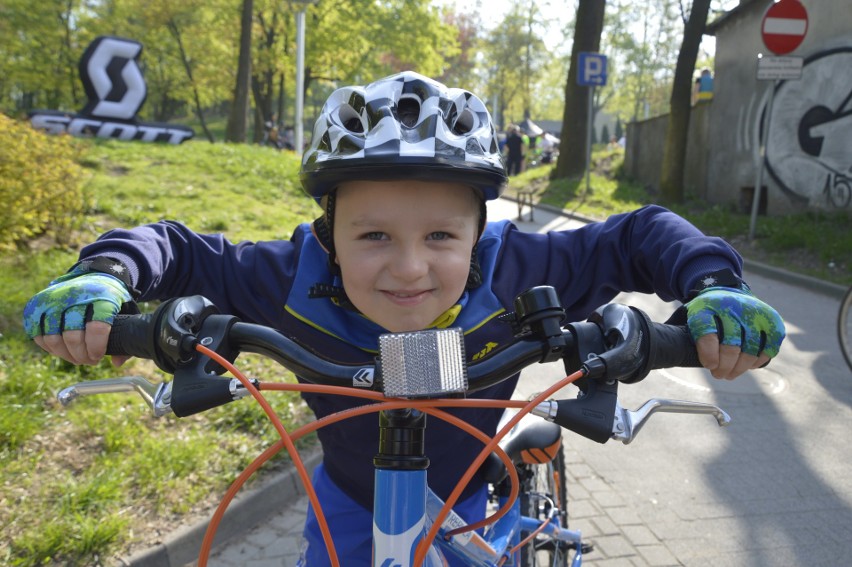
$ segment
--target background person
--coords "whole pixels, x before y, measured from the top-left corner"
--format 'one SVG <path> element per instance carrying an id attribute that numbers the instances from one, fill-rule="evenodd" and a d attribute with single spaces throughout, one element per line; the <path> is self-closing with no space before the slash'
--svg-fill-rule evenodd
<path id="1" fill-rule="evenodd" d="M 510 125 L 508 130 L 505 144 L 506 152 L 506 174 L 510 176 L 516 175 L 522 172 L 525 154 L 525 146 L 523 137 L 521 134 L 520 127 L 516 125 Z"/>

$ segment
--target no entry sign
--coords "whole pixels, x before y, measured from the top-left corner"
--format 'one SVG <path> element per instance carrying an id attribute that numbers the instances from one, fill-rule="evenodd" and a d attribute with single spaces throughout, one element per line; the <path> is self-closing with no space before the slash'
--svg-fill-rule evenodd
<path id="1" fill-rule="evenodd" d="M 782 0 L 769 6 L 764 16 L 762 23 L 761 35 L 765 46 L 776 55 L 784 55 L 794 51 L 802 42 L 808 29 L 808 21 L 807 12 L 803 5 L 797 0 Z"/>

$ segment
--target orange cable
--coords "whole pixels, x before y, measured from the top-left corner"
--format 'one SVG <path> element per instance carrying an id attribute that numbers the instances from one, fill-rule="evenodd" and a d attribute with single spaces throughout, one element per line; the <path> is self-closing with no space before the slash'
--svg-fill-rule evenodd
<path id="1" fill-rule="evenodd" d="M 446 402 L 453 406 L 490 407 L 521 407 L 526 403 L 507 400 L 444 400 L 440 399 L 415 401 L 402 399 L 396 400 L 386 398 L 374 392 L 362 391 L 350 392 L 350 388 L 301 384 L 260 383 L 261 389 L 268 390 L 294 391 L 310 385 L 313 391 L 320 391 L 324 388 L 342 390 L 348 395 L 354 394 L 358 397 L 385 399 L 383 403 L 361 406 L 335 413 L 301 427 L 290 434 L 290 438 L 295 441 L 307 434 L 325 426 L 348 418 L 389 409 L 409 408 L 413 405 L 426 406 L 431 403 Z M 231 485 L 223 497 L 208 526 L 199 559 L 199 567 L 205 565 L 209 555 L 213 538 L 224 514 L 233 499 L 248 479 L 266 462 L 285 447 L 285 441 L 281 440 L 268 448 L 251 463 L 246 468 Z M 470 432 L 484 443 L 490 439 L 486 434 L 456 417 L 436 409 L 426 407 L 427 412 L 453 424 L 462 429 Z M 509 471 L 516 493 L 519 483 L 511 459 L 499 447 L 497 453 Z M 510 502 L 489 518 L 492 523 L 509 511 Z M 307 478 L 307 482 L 312 488 L 312 483 Z"/>
<path id="2" fill-rule="evenodd" d="M 339 567 L 340 564 L 337 555 L 324 514 L 319 504 L 318 498 L 309 478 L 307 471 L 292 440 L 275 412 L 260 392 L 236 367 L 223 357 L 214 351 L 198 343 L 195 350 L 206 355 L 232 373 L 244 386 L 261 406 L 278 432 L 291 457 L 306 490 L 309 498 L 315 508 L 315 512 L 320 529 L 329 554 L 330 561 L 333 567 Z M 213 539 L 221 518 L 217 518 L 217 524 L 209 523 L 203 542 L 198 567 L 206 567 L 207 557 L 212 547 Z"/>
<path id="3" fill-rule="evenodd" d="M 342 387 L 299 383 L 295 384 L 261 383 L 260 387 L 265 390 L 297 391 L 344 395 L 369 399 L 382 402 L 341 411 L 300 427 L 292 434 L 288 434 L 280 420 L 258 389 L 233 365 L 217 353 L 201 345 L 195 348 L 221 365 L 236 376 L 261 406 L 272 422 L 282 439 L 259 455 L 237 478 L 226 493 L 209 524 L 202 546 L 198 567 L 205 567 L 215 533 L 227 507 L 241 487 L 255 471 L 285 446 L 292 458 L 317 516 L 333 565 L 339 564 L 325 518 L 310 479 L 293 441 L 326 425 L 359 415 L 395 408 L 416 408 L 456 426 L 484 442 L 485 447 L 470 466 L 443 507 L 426 537 L 419 544 L 415 557 L 415 565 L 420 565 L 446 517 L 477 470 L 489 453 L 495 450 L 506 465 L 512 480 L 512 490 L 506 504 L 497 513 L 475 524 L 448 532 L 447 537 L 476 529 L 503 517 L 517 496 L 519 482 L 511 460 L 497 444 L 530 410 L 553 393 L 582 376 L 581 370 L 555 384 L 528 403 L 509 400 L 445 399 L 415 400 L 386 398 L 381 393 Z M 521 409 L 493 439 L 471 425 L 437 408 L 441 407 L 512 407 Z"/>

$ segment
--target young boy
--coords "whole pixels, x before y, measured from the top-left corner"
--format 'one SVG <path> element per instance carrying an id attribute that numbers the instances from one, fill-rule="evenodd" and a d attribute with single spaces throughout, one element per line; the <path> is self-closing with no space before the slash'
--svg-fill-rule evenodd
<path id="1" fill-rule="evenodd" d="M 472 94 L 406 71 L 362 87 L 345 87 L 331 94 L 315 126 L 312 143 L 304 157 L 301 176 L 305 191 L 320 203 L 325 213 L 311 225 L 299 226 L 290 242 L 229 243 L 222 235 L 200 235 L 173 221 L 109 232 L 81 251 L 81 262 L 30 301 L 24 311 L 26 331 L 44 350 L 77 364 L 96 364 L 103 356 L 112 318 L 125 302 L 199 294 L 246 321 L 272 326 L 337 361 L 366 363 L 374 358 L 379 334 L 437 327 L 462 327 L 469 358 L 483 356 L 512 337 L 512 328 L 497 317 L 510 309 L 516 295 L 534 285 L 554 285 L 571 321 L 582 320 L 621 291 L 655 292 L 663 298 L 688 301 L 689 325 L 698 345 L 701 362 L 718 378 L 730 379 L 768 362 L 778 352 L 785 330 L 776 311 L 752 295 L 740 279 L 741 259 L 723 240 L 706 237 L 681 218 L 659 207 L 648 207 L 575 230 L 545 234 L 524 234 L 509 222 L 485 223 L 485 201 L 499 197 L 506 180 L 491 119 L 482 101 Z M 374 415 L 322 429 L 319 434 L 325 457 L 314 477 L 340 555 L 348 565 L 369 565 L 371 553 L 372 459 L 378 444 Z M 480 448 L 478 441 L 435 419 L 426 431 L 430 486 L 445 499 Z M 313 515 L 309 510 L 302 563 L 313 567 L 329 561 Z M 469 485 L 457 509 L 470 520 L 484 516 L 486 487 L 480 478 Z M 348 398 L 307 394 L 303 396 L 318 418 L 362 403 Z M 460 410 L 453 412 L 487 433 L 495 433 L 500 411 Z M 476 397 L 510 398 L 518 377 L 477 393 Z"/>

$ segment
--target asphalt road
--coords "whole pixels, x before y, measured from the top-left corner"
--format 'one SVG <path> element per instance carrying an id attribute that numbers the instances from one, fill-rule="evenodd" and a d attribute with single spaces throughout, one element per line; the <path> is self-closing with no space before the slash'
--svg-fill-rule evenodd
<path id="1" fill-rule="evenodd" d="M 568 465 L 570 522 L 595 544 L 595 551 L 586 557 L 586 564 L 600 566 L 682 565 L 695 566 L 844 566 L 852 559 L 852 445 L 847 437 L 852 421 L 852 376 L 840 353 L 833 326 L 840 300 L 812 287 L 749 271 L 745 275 L 757 295 L 775 306 L 785 319 L 789 335 L 778 358 L 766 369 L 750 372 L 733 382 L 715 380 L 706 371 L 695 369 L 656 371 L 639 384 L 621 387 L 620 395 L 623 406 L 634 409 L 653 396 L 715 403 L 732 415 L 731 425 L 721 429 L 709 415 L 656 414 L 629 446 L 613 441 L 601 445 L 567 432 L 564 436 Z M 216 550 L 209 563 L 212 567 L 294 565 L 306 500 L 300 497 L 289 507 Z M 526 369 L 517 392 L 519 399 L 541 390 L 564 374 L 560 363 Z M 632 294 L 618 299 L 646 310 L 656 320 L 664 320 L 675 307 L 650 296 Z M 526 230 L 548 230 L 570 226 L 574 221 L 536 209 L 536 223 L 518 223 Z M 515 203 L 499 202 L 489 214 L 512 218 L 518 214 Z"/>

